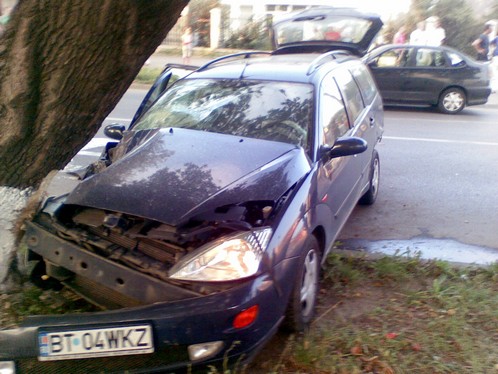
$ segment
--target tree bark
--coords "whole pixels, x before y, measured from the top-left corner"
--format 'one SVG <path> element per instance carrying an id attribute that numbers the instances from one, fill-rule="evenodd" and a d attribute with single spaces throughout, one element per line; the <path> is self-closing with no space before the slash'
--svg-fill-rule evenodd
<path id="1" fill-rule="evenodd" d="M 175 23 L 188 0 L 20 0 L 11 14 L 11 18 L 0 41 L 0 185 L 19 188 L 36 187 L 52 169 L 61 169 L 98 130 L 104 120 L 128 88 L 146 60 L 155 50 Z"/>
<path id="2" fill-rule="evenodd" d="M 37 201 L 28 202 L 28 197 L 50 171 L 62 169 L 86 142 L 90 140 L 130 85 L 144 63 L 162 41 L 176 22 L 189 0 L 20 0 L 12 11 L 5 32 L 0 37 L 0 269 L 0 292 L 11 289 L 17 283 L 16 248 L 20 235 L 19 222 L 30 217 L 30 212 L 36 209 Z M 43 188 L 31 197 L 41 196 Z"/>

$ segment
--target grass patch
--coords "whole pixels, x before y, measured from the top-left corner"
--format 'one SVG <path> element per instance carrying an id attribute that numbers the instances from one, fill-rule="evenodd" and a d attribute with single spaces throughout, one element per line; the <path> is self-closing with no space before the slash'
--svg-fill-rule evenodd
<path id="1" fill-rule="evenodd" d="M 144 84 L 152 84 L 156 79 L 162 71 L 164 69 L 158 68 L 153 68 L 145 66 L 140 70 L 140 71 L 135 79 L 135 83 Z"/>
<path id="2" fill-rule="evenodd" d="M 287 344 L 292 345 L 283 355 L 279 366 L 271 368 L 273 372 L 286 373 L 294 372 L 307 373 L 498 373 L 498 303 L 497 266 L 484 269 L 457 268 L 443 262 L 422 262 L 416 257 L 407 258 L 400 256 L 389 257 L 373 260 L 332 254 L 327 260 L 329 267 L 325 270 L 317 318 L 307 335 L 296 337 L 286 337 Z"/>
<path id="3" fill-rule="evenodd" d="M 2 329 L 14 327 L 18 326 L 27 316 L 34 315 L 44 315 L 61 314 L 76 313 L 97 311 L 98 309 L 71 291 L 65 288 L 59 291 L 49 290 L 43 290 L 28 283 L 23 287 L 22 292 L 0 295 L 0 325 Z"/>

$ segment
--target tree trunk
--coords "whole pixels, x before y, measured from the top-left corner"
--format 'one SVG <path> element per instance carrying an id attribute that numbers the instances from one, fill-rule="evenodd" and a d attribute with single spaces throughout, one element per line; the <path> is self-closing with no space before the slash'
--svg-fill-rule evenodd
<path id="1" fill-rule="evenodd" d="M 0 185 L 21 188 L 37 186 L 50 170 L 62 168 L 97 131 L 102 123 L 129 86 L 145 61 L 153 52 L 176 22 L 188 0 L 20 0 L 13 12 L 0 42 Z"/>
<path id="2" fill-rule="evenodd" d="M 0 39 L 0 268 L 0 283 L 5 282 L 9 274 L 15 273 L 15 250 L 18 227 L 14 222 L 28 216 L 26 205 L 27 197 L 49 172 L 63 168 L 86 142 L 90 140 L 130 85 L 144 63 L 162 41 L 176 22 L 189 0 L 19 0 Z"/>

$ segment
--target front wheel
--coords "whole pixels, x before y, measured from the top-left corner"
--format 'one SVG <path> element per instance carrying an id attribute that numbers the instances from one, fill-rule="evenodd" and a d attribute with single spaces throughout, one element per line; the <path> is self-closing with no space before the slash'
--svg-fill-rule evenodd
<path id="1" fill-rule="evenodd" d="M 440 96 L 438 104 L 438 108 L 442 113 L 449 114 L 454 114 L 458 113 L 464 109 L 466 102 L 466 98 L 465 94 L 461 89 L 457 88 L 449 88 L 444 91 Z"/>
<path id="2" fill-rule="evenodd" d="M 312 235 L 306 240 L 300 260 L 296 276 L 294 279 L 294 285 L 289 304 L 287 309 L 285 325 L 289 330 L 298 332 L 303 331 L 308 327 L 314 316 L 319 287 L 320 265 L 321 256 L 317 239 Z"/>
<path id="3" fill-rule="evenodd" d="M 375 149 L 372 156 L 370 174 L 369 188 L 359 200 L 359 204 L 364 205 L 372 205 L 376 200 L 378 193 L 379 186 L 380 182 L 380 161 L 378 153 Z"/>

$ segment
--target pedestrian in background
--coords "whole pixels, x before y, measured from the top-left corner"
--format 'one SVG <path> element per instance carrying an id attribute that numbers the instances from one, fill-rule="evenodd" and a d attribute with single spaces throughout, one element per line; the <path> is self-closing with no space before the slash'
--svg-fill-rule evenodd
<path id="1" fill-rule="evenodd" d="M 489 34 L 490 34 L 492 30 L 492 26 L 490 24 L 486 24 L 482 33 L 472 44 L 472 45 L 475 49 L 477 53 L 477 58 L 475 58 L 479 61 L 488 61 L 489 45 Z"/>
<path id="2" fill-rule="evenodd" d="M 395 34 L 393 38 L 393 44 L 405 44 L 407 40 L 406 33 L 406 28 L 405 26 L 401 26 L 397 32 Z"/>
<path id="3" fill-rule="evenodd" d="M 490 49 L 492 49 L 492 51 L 491 56 L 492 54 L 491 63 L 491 85 L 493 92 L 497 92 L 498 90 L 498 36 L 497 34 L 490 42 Z"/>
<path id="4" fill-rule="evenodd" d="M 446 37 L 444 28 L 441 25 L 439 17 L 431 16 L 426 21 L 426 41 L 425 45 L 432 46 L 441 46 L 444 42 Z"/>
<path id="5" fill-rule="evenodd" d="M 186 64 L 190 64 L 190 59 L 192 55 L 193 40 L 192 29 L 188 26 L 181 37 L 182 45 L 182 53 L 183 63 Z"/>
<path id="6" fill-rule="evenodd" d="M 427 41 L 427 38 L 425 28 L 425 21 L 421 21 L 417 23 L 417 27 L 410 35 L 410 39 L 409 43 L 413 45 L 426 45 Z"/>

